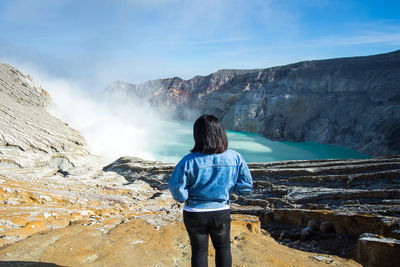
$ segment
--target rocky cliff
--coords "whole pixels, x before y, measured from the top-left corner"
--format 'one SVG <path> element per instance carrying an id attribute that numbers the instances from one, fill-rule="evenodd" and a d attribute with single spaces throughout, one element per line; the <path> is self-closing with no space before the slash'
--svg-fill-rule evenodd
<path id="1" fill-rule="evenodd" d="M 1 172 L 5 172 L 8 170 L 28 168 L 41 168 L 47 172 L 47 175 L 59 174 L 61 176 L 74 175 L 72 171 L 76 174 L 81 170 L 87 169 L 88 163 L 94 164 L 100 159 L 90 155 L 84 139 L 79 132 L 70 127 L 64 122 L 51 115 L 46 109 L 52 104 L 50 95 L 29 76 L 24 75 L 16 69 L 6 64 L 0 64 L 0 156 L 0 162 Z"/>
<path id="2" fill-rule="evenodd" d="M 221 70 L 207 76 L 197 76 L 189 80 L 174 78 L 155 80 L 136 85 L 119 81 L 112 84 L 106 89 L 106 95 L 133 100 L 136 104 L 146 99 L 154 108 L 174 118 L 194 120 L 201 113 L 212 113 L 220 117 L 227 129 L 259 133 L 270 139 L 294 141 L 312 141 L 345 146 L 372 156 L 400 155 L 400 80 L 400 50 L 392 53 L 371 56 L 309 61 L 264 69 L 246 70 Z"/>

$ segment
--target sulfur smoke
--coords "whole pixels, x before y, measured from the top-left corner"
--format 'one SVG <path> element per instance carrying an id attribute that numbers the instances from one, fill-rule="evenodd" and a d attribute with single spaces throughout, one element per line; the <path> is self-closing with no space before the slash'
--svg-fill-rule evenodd
<path id="1" fill-rule="evenodd" d="M 157 158 L 153 155 L 154 145 L 161 140 L 158 133 L 161 133 L 162 122 L 158 115 L 149 108 L 149 105 L 144 104 L 139 106 L 104 98 L 101 91 L 98 95 L 90 95 L 87 89 L 80 84 L 63 79 L 51 77 L 42 73 L 36 73 L 32 76 L 50 93 L 54 103 L 48 111 L 53 115 L 68 123 L 73 128 L 79 130 L 86 140 L 92 153 L 104 157 L 106 161 L 110 162 L 122 156 L 133 156 L 153 160 Z"/>

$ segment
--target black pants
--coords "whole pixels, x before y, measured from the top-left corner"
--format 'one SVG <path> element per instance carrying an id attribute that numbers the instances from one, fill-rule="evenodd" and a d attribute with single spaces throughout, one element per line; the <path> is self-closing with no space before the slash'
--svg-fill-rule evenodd
<path id="1" fill-rule="evenodd" d="M 208 249 L 209 237 L 210 235 L 215 251 L 215 262 L 217 267 L 232 267 L 232 260 L 230 242 L 230 230 L 231 222 L 229 209 L 225 210 L 208 212 L 189 212 L 185 211 L 183 212 L 184 224 L 189 235 L 192 251 L 192 258 L 191 262 L 193 267 L 208 267 Z"/>

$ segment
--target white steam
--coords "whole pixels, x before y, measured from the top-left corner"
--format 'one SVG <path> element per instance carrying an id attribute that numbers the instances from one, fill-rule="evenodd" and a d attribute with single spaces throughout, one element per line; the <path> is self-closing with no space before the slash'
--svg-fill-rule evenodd
<path id="1" fill-rule="evenodd" d="M 41 74 L 35 74 L 40 83 L 50 94 L 55 104 L 49 111 L 55 116 L 66 122 L 75 129 L 79 130 L 86 140 L 89 146 L 90 151 L 94 154 L 104 156 L 107 161 L 112 161 L 122 156 L 136 156 L 141 158 L 153 160 L 155 158 L 152 154 L 150 149 L 153 143 L 153 139 L 157 138 L 156 133 L 160 131 L 161 121 L 156 114 L 149 109 L 148 105 L 135 106 L 106 99 L 102 101 L 100 96 L 93 97 L 83 93 L 89 91 L 77 84 L 66 80 L 51 77 Z"/>

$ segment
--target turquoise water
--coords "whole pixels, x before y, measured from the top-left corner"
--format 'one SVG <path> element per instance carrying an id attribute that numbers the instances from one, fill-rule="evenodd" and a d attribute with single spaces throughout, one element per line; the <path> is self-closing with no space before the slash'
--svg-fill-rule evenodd
<path id="1" fill-rule="evenodd" d="M 271 161 L 294 160 L 331 159 L 369 158 L 368 156 L 347 148 L 338 146 L 320 144 L 312 142 L 284 142 L 272 141 L 257 134 L 240 132 L 227 131 L 229 144 L 229 148 L 233 149 L 241 153 L 247 162 L 266 162 Z M 169 162 L 178 162 L 183 156 L 187 154 L 194 144 L 192 133 L 192 122 L 165 122 L 157 133 L 157 137 L 153 139 L 154 151 L 151 153 L 156 157 L 154 159 Z"/>

